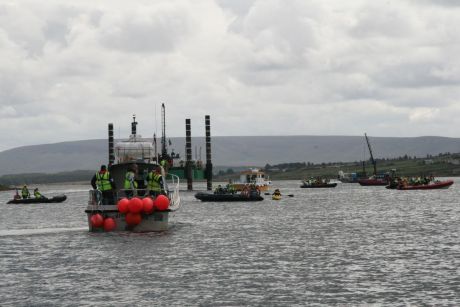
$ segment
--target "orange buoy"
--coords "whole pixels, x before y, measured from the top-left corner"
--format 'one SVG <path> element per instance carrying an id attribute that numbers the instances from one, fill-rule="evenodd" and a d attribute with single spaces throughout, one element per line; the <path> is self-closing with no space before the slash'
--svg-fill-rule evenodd
<path id="1" fill-rule="evenodd" d="M 141 213 L 134 213 L 130 212 L 126 214 L 125 220 L 128 225 L 133 226 L 140 224 L 141 220 L 142 222 L 142 218 L 140 214 Z"/>
<path id="2" fill-rule="evenodd" d="M 143 207 L 143 212 L 144 212 L 148 214 L 152 213 L 154 210 L 154 204 L 153 200 L 149 197 L 144 197 L 146 198 L 142 199 Z"/>
<path id="3" fill-rule="evenodd" d="M 163 211 L 168 209 L 170 201 L 169 200 L 165 195 L 158 195 L 158 196 L 155 201 L 155 206 L 159 211 Z"/>
<path id="4" fill-rule="evenodd" d="M 104 230 L 108 232 L 109 232 L 115 229 L 116 227 L 116 223 L 114 219 L 109 217 L 105 219 L 104 218 L 103 226 Z"/>
<path id="5" fill-rule="evenodd" d="M 118 211 L 121 213 L 127 213 L 129 210 L 129 200 L 127 198 L 123 198 L 119 200 L 117 204 Z"/>
<path id="6" fill-rule="evenodd" d="M 104 220 L 101 214 L 97 213 L 97 214 L 92 215 L 90 219 L 92 227 L 98 228 L 102 226 L 103 226 Z"/>
<path id="7" fill-rule="evenodd" d="M 143 209 L 143 204 L 141 199 L 137 197 L 135 197 L 131 199 L 130 198 L 128 207 L 130 213 L 138 213 L 142 211 Z"/>

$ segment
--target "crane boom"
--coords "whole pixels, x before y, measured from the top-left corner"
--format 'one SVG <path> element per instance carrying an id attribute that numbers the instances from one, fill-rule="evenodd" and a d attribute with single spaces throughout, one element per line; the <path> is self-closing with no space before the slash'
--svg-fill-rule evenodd
<path id="1" fill-rule="evenodd" d="M 368 138 L 366 133 L 365 132 L 365 137 L 368 147 L 370 154 L 371 161 L 373 165 L 374 173 L 372 174 L 376 175 L 377 174 L 376 161 L 374 159 L 372 149 Z"/>
<path id="2" fill-rule="evenodd" d="M 165 106 L 163 102 L 162 104 L 161 110 L 162 112 L 161 122 L 162 124 L 162 132 L 161 147 L 162 145 L 161 153 L 163 158 L 165 158 L 167 155 L 166 138 L 165 125 L 166 127 L 165 118 Z"/>

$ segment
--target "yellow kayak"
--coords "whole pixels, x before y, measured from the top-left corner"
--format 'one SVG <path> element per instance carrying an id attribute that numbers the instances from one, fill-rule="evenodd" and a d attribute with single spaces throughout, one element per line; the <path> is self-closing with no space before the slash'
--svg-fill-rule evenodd
<path id="1" fill-rule="evenodd" d="M 281 195 L 272 195 L 272 199 L 275 200 L 281 200 Z"/>

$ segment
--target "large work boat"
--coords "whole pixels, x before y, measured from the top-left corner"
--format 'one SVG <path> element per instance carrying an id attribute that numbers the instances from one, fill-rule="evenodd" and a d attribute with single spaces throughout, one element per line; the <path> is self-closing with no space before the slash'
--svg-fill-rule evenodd
<path id="1" fill-rule="evenodd" d="M 159 166 L 158 159 L 151 142 L 144 141 L 136 132 L 137 123 L 134 118 L 131 126 L 132 132 L 128 140 L 119 142 L 113 147 L 113 125 L 109 123 L 109 171 L 115 183 L 114 198 L 108 202 L 102 200 L 102 193 L 97 190 L 89 190 L 89 201 L 85 211 L 88 217 L 89 230 L 93 232 L 106 231 L 128 231 L 139 232 L 164 231 L 169 228 L 170 221 L 174 214 L 180 207 L 179 184 L 179 179 L 176 175 L 166 174 L 164 168 Z M 159 167 L 161 168 L 165 195 L 160 195 L 155 199 L 148 196 L 148 191 L 145 183 L 148 173 Z M 134 166 L 137 165 L 137 173 L 135 177 L 137 188 L 132 196 L 124 188 L 125 173 Z M 157 206 L 160 202 L 162 206 Z"/>

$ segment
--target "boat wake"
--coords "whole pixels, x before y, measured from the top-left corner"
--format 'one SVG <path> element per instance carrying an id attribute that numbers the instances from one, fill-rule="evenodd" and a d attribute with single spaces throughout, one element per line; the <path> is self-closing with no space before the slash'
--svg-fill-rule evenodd
<path id="1" fill-rule="evenodd" d="M 80 227 L 76 228 L 52 228 L 30 229 L 18 229 L 4 230 L 0 230 L 0 237 L 13 236 L 25 236 L 30 235 L 51 234 L 55 233 L 72 232 L 76 231 L 75 232 L 84 230 L 88 230 L 87 229 L 86 227 Z"/>

